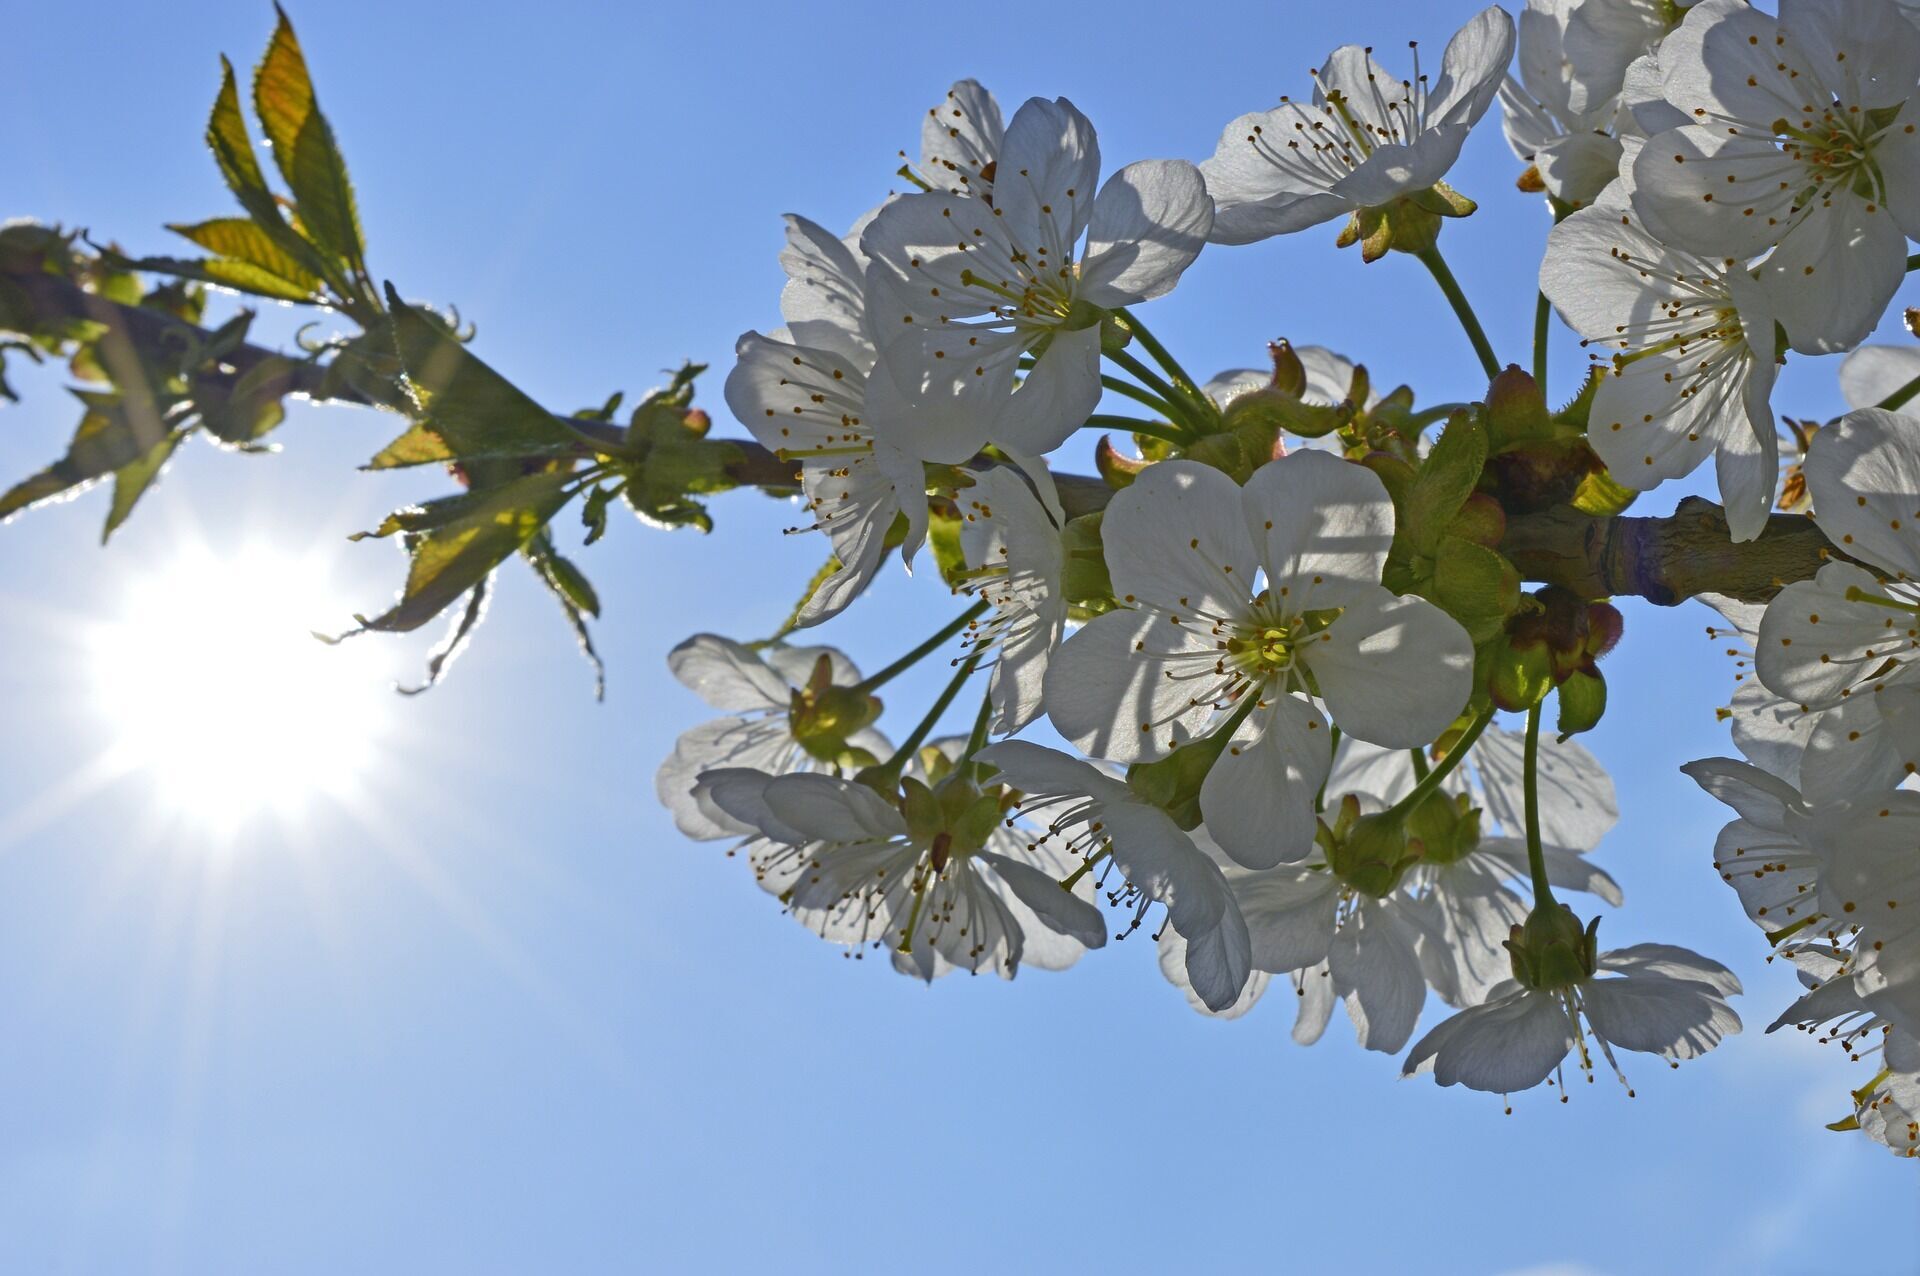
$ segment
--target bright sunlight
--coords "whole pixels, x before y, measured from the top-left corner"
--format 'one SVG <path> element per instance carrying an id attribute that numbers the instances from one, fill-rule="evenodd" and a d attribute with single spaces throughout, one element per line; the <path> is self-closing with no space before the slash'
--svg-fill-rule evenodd
<path id="1" fill-rule="evenodd" d="M 119 616 L 96 630 L 89 650 L 99 706 L 111 725 L 114 769 L 150 775 L 168 805 L 206 826 L 232 828 L 253 814 L 295 815 L 315 798 L 352 799 L 390 717 L 394 695 L 367 653 L 351 642 L 329 647 L 312 636 L 349 614 L 318 557 L 255 546 L 224 556 L 203 547 L 187 553 L 147 577 L 129 593 Z"/>

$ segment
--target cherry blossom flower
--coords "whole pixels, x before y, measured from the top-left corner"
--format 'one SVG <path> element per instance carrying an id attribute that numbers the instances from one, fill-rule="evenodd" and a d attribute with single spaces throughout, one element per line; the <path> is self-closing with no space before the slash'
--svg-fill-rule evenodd
<path id="1" fill-rule="evenodd" d="M 1468 133 L 1493 102 L 1514 49 L 1513 21 L 1497 6 L 1476 14 L 1447 44 L 1438 81 L 1430 87 L 1416 62 L 1408 79 L 1394 77 L 1372 59 L 1371 49 L 1349 44 L 1335 50 L 1314 74 L 1315 90 L 1310 105 L 1283 98 L 1278 108 L 1239 116 L 1224 128 L 1213 156 L 1201 166 L 1219 210 L 1212 229 L 1215 242 L 1241 244 L 1304 229 L 1363 208 L 1381 206 L 1432 187 L 1444 177 L 1457 158 Z"/>
<path id="2" fill-rule="evenodd" d="M 759 652 L 715 634 L 697 634 L 675 647 L 667 659 L 673 676 L 710 705 L 728 714 L 683 732 L 656 774 L 656 794 L 684 834 L 699 841 L 748 836 L 754 831 L 694 795 L 700 773 L 720 767 L 752 767 L 773 776 L 834 767 L 842 761 L 871 762 L 887 751 L 886 739 L 866 725 L 878 708 L 866 709 L 868 698 L 850 690 L 861 678 L 853 663 L 833 648 L 778 646 Z"/>
<path id="3" fill-rule="evenodd" d="M 1136 928 L 1154 903 L 1167 907 L 1166 924 L 1184 940 L 1183 965 L 1187 984 L 1206 1007 L 1222 1011 L 1239 1000 L 1250 979 L 1251 953 L 1247 927 L 1220 868 L 1165 812 L 1138 797 L 1124 782 L 1066 754 L 1025 741 L 1013 740 L 990 745 L 975 757 L 1000 770 L 1003 781 L 1019 792 L 1018 806 L 1025 819 L 1047 819 L 1048 838 L 1057 837 L 1068 852 L 1089 865 L 1106 856 L 1125 880 L 1112 901 L 1133 909 Z"/>
<path id="4" fill-rule="evenodd" d="M 1777 440 L 1769 400 L 1774 377 L 1774 318 L 1763 292 L 1741 268 L 1670 247 L 1643 229 L 1622 198 L 1610 191 L 1594 206 L 1571 215 L 1552 230 L 1540 274 L 1541 289 L 1574 331 L 1611 353 L 1611 366 L 1594 397 L 1589 414 L 1589 441 L 1619 483 L 1640 491 L 1687 474 L 1712 455 L 1730 530 L 1737 541 L 1757 537 L 1772 506 L 1778 471 Z"/>
<path id="5" fill-rule="evenodd" d="M 1620 142 L 1609 132 L 1617 109 L 1614 94 L 1582 94 L 1591 104 L 1582 109 L 1572 106 L 1573 97 L 1583 86 L 1576 85 L 1572 62 L 1565 48 L 1568 20 L 1584 6 L 1577 0 L 1529 0 L 1518 21 L 1518 58 L 1521 80 L 1507 76 L 1499 91 L 1504 136 L 1516 156 L 1534 167 L 1547 194 L 1575 208 L 1590 203 L 1616 176 L 1621 156 Z"/>
<path id="6" fill-rule="evenodd" d="M 911 409 L 912 450 L 927 461 L 964 462 L 989 440 L 1024 455 L 1045 454 L 1082 425 L 1100 399 L 1100 333 L 1107 312 L 1169 292 L 1206 242 L 1214 206 L 1198 170 L 1186 161 L 1145 161 L 1122 168 L 1095 195 L 1101 161 L 1094 127 L 1070 102 L 1034 98 L 1022 106 L 1009 126 L 995 172 L 992 201 L 938 192 L 907 195 L 885 206 L 861 238 L 871 260 L 869 304 L 884 296 L 890 309 L 874 318 L 884 336 L 876 382 Z M 1037 361 L 1016 384 L 1019 359 L 1030 353 Z"/>
<path id="7" fill-rule="evenodd" d="M 1750 7 L 1717 1 L 1693 7 L 1661 47 L 1665 97 L 1693 122 L 1653 137 L 1634 161 L 1634 208 L 1649 231 L 1673 247 L 1714 257 L 1744 259 L 1772 250 L 1760 266 L 1761 281 L 1795 351 L 1818 353 L 1849 349 L 1868 336 L 1905 274 L 1906 238 L 1920 231 L 1920 34 L 1891 3 L 1852 3 L 1847 0 L 1782 0 L 1778 19 Z"/>
<path id="8" fill-rule="evenodd" d="M 809 931 L 852 948 L 881 943 L 893 951 L 895 968 L 929 981 L 954 970 L 991 971 L 1012 979 L 1022 964 L 1060 970 L 1106 941 L 1105 921 L 1091 901 L 1092 889 L 1063 890 L 1059 879 L 1071 867 L 1065 855 L 1002 826 L 1005 792 L 997 785 L 978 786 L 952 764 L 962 749 L 949 742 L 931 749 L 935 765 L 904 776 L 896 801 L 856 782 L 815 774 L 775 776 L 745 768 L 718 768 L 699 777 L 699 797 L 760 834 L 749 850 L 756 877 Z"/>
<path id="9" fill-rule="evenodd" d="M 923 466 L 900 445 L 901 424 L 879 422 L 867 400 L 874 355 L 864 297 L 865 262 L 855 245 L 841 241 L 802 217 L 788 216 L 787 246 L 780 259 L 790 278 L 781 298 L 786 335 L 743 334 L 736 347 L 737 362 L 724 387 L 729 408 L 762 445 L 796 461 L 808 510 L 831 543 L 839 568 L 802 604 L 796 623 L 805 627 L 836 616 L 871 583 L 887 553 L 887 538 L 899 518 L 908 526 L 901 553 L 908 562 L 926 534 L 927 504 Z"/>
<path id="10" fill-rule="evenodd" d="M 1591 1078 L 1595 1067 L 1589 1041 L 1626 1084 L 1613 1053 L 1615 1048 L 1657 1054 L 1673 1065 L 1700 1056 L 1742 1027 L 1725 998 L 1742 990 L 1738 979 L 1723 966 L 1683 948 L 1661 944 L 1641 944 L 1590 956 L 1585 974 L 1564 984 L 1530 987 L 1514 978 L 1495 988 L 1484 1003 L 1459 1011 L 1428 1032 L 1410 1051 L 1402 1075 L 1432 1073 L 1439 1083 L 1504 1094 L 1528 1090 L 1558 1073 L 1568 1053 L 1576 1051 L 1578 1067 Z M 1560 1082 L 1564 1102 L 1566 1094 L 1564 1075 Z"/>
<path id="11" fill-rule="evenodd" d="M 1920 346 L 1863 345 L 1850 353 L 1841 366 L 1839 377 L 1842 394 L 1851 409 L 1873 408 L 1920 377 Z M 1916 396 L 1897 410 L 1909 416 L 1920 416 L 1920 396 Z"/>
<path id="12" fill-rule="evenodd" d="M 1851 792 L 1888 788 L 1920 769 L 1920 641 L 1920 529 L 1915 528 L 1915 493 L 1920 491 L 1920 441 L 1915 440 L 1909 419 L 1878 409 L 1862 409 L 1817 432 L 1803 468 L 1814 505 L 1813 518 L 1829 539 L 1853 560 L 1826 562 L 1812 579 L 1789 583 L 1769 604 L 1757 632 L 1756 675 L 1769 691 L 1809 710 L 1824 710 L 1810 733 L 1801 766 L 1802 789 L 1822 804 Z"/>
<path id="13" fill-rule="evenodd" d="M 1259 868 L 1305 857 L 1314 838 L 1313 797 L 1330 766 L 1331 744 L 1319 699 L 1347 734 L 1397 748 L 1429 743 L 1458 715 L 1470 691 L 1472 645 L 1460 625 L 1424 599 L 1397 596 L 1378 583 L 1393 530 L 1393 506 L 1372 472 L 1322 453 L 1301 452 L 1268 463 L 1241 488 L 1221 471 L 1188 461 L 1158 462 L 1113 498 L 1101 526 L 1106 559 L 1119 609 L 1094 618 L 1055 653 L 1045 680 L 1046 711 L 1061 734 L 1091 755 L 1123 763 L 1158 759 L 1236 714 L 1234 733 L 1204 781 L 1199 802 L 1212 835 L 1238 863 Z"/>

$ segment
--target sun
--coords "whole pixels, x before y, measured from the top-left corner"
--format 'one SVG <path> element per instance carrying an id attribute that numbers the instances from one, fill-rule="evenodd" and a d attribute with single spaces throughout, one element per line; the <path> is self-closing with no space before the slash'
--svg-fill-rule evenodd
<path id="1" fill-rule="evenodd" d="M 317 800 L 353 804 L 391 724 L 393 693 L 371 650 L 353 641 L 330 647 L 313 637 L 350 613 L 319 556 L 253 544 L 228 553 L 195 547 L 141 577 L 128 591 L 116 617 L 95 627 L 86 648 L 98 708 L 109 732 L 113 770 L 149 776 L 163 805 L 207 827 L 232 829 L 259 814 L 295 817 Z"/>

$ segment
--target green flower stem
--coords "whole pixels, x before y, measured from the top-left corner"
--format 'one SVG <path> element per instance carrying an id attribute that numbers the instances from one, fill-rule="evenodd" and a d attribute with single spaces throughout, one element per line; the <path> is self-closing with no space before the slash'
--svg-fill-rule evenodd
<path id="1" fill-rule="evenodd" d="M 1417 747 L 1408 750 L 1413 771 L 1416 778 L 1416 783 L 1425 779 L 1429 773 L 1430 767 L 1424 750 Z"/>
<path id="2" fill-rule="evenodd" d="M 976 651 L 964 660 L 947 686 L 906 739 L 895 751 L 881 769 L 896 781 L 904 764 L 921 745 L 974 671 L 980 659 L 980 653 Z"/>
<path id="3" fill-rule="evenodd" d="M 1525 738 L 1523 783 L 1527 848 L 1536 908 L 1552 905 L 1555 901 L 1546 871 L 1540 828 L 1538 789 L 1538 752 L 1542 705 L 1537 702 L 1529 711 Z"/>
<path id="4" fill-rule="evenodd" d="M 1494 711 L 1491 707 L 1470 725 L 1446 755 L 1417 782 L 1413 789 L 1386 813 L 1392 816 L 1405 816 L 1430 794 L 1439 789 L 1442 783 L 1463 761 L 1492 719 Z"/>
<path id="5" fill-rule="evenodd" d="M 1920 268 L 1920 254 L 1914 254 L 1908 256 L 1906 263 L 1906 271 L 1911 272 Z"/>
<path id="6" fill-rule="evenodd" d="M 1341 729 L 1336 725 L 1331 725 L 1330 730 L 1330 754 L 1331 758 L 1337 758 L 1341 735 Z M 1327 779 L 1323 778 L 1320 786 L 1316 792 L 1314 803 L 1314 808 L 1317 815 L 1324 811 Z"/>
<path id="7" fill-rule="evenodd" d="M 1125 370 L 1150 389 L 1158 393 L 1175 418 L 1183 424 L 1195 424 L 1191 418 L 1191 406 L 1187 404 L 1180 392 L 1137 358 L 1123 350 L 1105 352 L 1105 356 L 1114 363 Z"/>
<path id="8" fill-rule="evenodd" d="M 1116 312 L 1131 333 L 1165 370 L 1179 389 L 1191 397 L 1196 408 L 1210 414 L 1215 410 L 1213 404 L 1201 390 L 1198 384 L 1166 348 L 1131 311 L 1123 308 Z"/>
<path id="9" fill-rule="evenodd" d="M 1459 284 L 1438 249 L 1436 244 L 1415 254 L 1433 276 L 1459 319 L 1490 381 L 1500 373 L 1501 366 L 1479 321 Z"/>
<path id="10" fill-rule="evenodd" d="M 1176 426 L 1127 416 L 1106 414 L 1096 414 L 1089 417 L 1081 428 L 1119 429 L 1162 439 L 1177 445 L 1185 446 L 1193 442 L 1191 433 Z"/>
<path id="11" fill-rule="evenodd" d="M 1891 411 L 1899 409 L 1920 394 L 1920 376 L 1916 376 L 1875 405 L 1878 408 Z"/>
<path id="12" fill-rule="evenodd" d="M 981 599 L 925 641 L 886 667 L 855 685 L 854 690 L 866 693 L 871 693 L 939 647 L 988 610 L 989 603 Z"/>
<path id="13" fill-rule="evenodd" d="M 976 770 L 983 771 L 988 768 L 985 763 L 972 764 L 971 759 L 986 745 L 993 709 L 991 690 L 983 695 L 981 705 L 968 739 L 962 761 L 975 766 Z"/>
<path id="14" fill-rule="evenodd" d="M 1468 408 L 1470 405 L 1462 403 L 1446 403 L 1433 406 L 1412 414 L 1407 421 L 1408 427 L 1415 430 L 1424 429 L 1427 425 L 1446 420 L 1455 412 Z"/>
<path id="15" fill-rule="evenodd" d="M 1547 381 L 1548 359 L 1548 341 L 1552 306 L 1543 291 L 1537 297 L 1534 323 L 1532 373 L 1536 385 L 1544 397 Z"/>
<path id="16" fill-rule="evenodd" d="M 1177 419 L 1178 413 L 1173 406 L 1161 398 L 1138 386 L 1114 376 L 1103 374 L 1101 379 L 1103 387 L 1150 408 L 1168 420 Z"/>

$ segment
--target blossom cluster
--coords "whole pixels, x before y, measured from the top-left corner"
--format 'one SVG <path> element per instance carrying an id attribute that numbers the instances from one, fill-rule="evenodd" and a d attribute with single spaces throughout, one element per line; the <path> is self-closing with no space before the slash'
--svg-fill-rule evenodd
<path id="1" fill-rule="evenodd" d="M 1206 162 L 1139 160 L 1104 176 L 1095 125 L 1067 99 L 1030 98 L 1008 120 L 989 91 L 963 79 L 926 113 L 906 183 L 840 234 L 788 215 L 780 328 L 741 336 L 725 398 L 758 443 L 783 461 L 831 556 L 778 636 L 753 644 L 700 634 L 674 651 L 674 674 L 727 716 L 686 732 L 659 773 L 659 795 L 688 837 L 731 843 L 796 921 L 856 955 L 875 948 L 915 977 L 1061 967 L 1152 919 L 1163 973 L 1205 1015 L 1246 1014 L 1278 978 L 1296 993 L 1295 1040 L 1316 1041 L 1341 1002 L 1360 1042 L 1440 1081 L 1505 1095 L 1621 1067 L 1617 1051 L 1650 1052 L 1677 1066 L 1739 1030 L 1731 971 L 1689 950 L 1651 941 L 1608 949 L 1555 891 L 1620 905 L 1620 888 L 1590 857 L 1617 817 L 1611 781 L 1574 735 L 1605 711 L 1599 660 L 1621 634 L 1607 600 L 1521 590 L 1501 530 L 1523 503 L 1506 473 L 1568 467 L 1581 510 L 1685 476 L 1712 457 L 1733 540 L 1758 538 L 1780 498 L 1782 450 L 1770 397 L 1785 358 L 1852 351 L 1842 381 L 1861 409 L 1826 429 L 1793 428 L 1788 506 L 1806 506 L 1840 553 L 1764 610 L 1726 604 L 1756 654 L 1731 718 L 1747 762 L 1703 760 L 1688 771 L 1737 810 L 1714 861 L 1810 988 L 1783 1017 L 1885 1057 L 1853 1119 L 1896 1151 L 1920 1143 L 1920 797 L 1899 788 L 1920 758 L 1920 424 L 1891 410 L 1911 398 L 1920 352 L 1860 345 L 1887 312 L 1920 222 L 1920 27 L 1895 0 L 1782 0 L 1777 17 L 1735 0 L 1530 0 L 1517 22 L 1496 6 L 1473 16 L 1445 47 L 1437 74 L 1391 72 L 1360 45 L 1337 48 L 1310 74 L 1310 93 L 1228 122 Z M 1345 218 L 1338 245 L 1415 254 L 1447 289 L 1493 382 L 1485 402 L 1416 410 L 1411 389 L 1380 393 L 1366 369 L 1320 348 L 1273 344 L 1270 368 L 1191 378 L 1137 313 L 1175 287 L 1206 245 L 1241 245 Z M 1476 205 L 1446 181 L 1468 135 L 1497 99 L 1528 190 L 1552 212 L 1539 289 L 1597 357 L 1575 405 L 1550 414 L 1534 381 L 1494 360 L 1438 253 L 1441 231 Z M 852 606 L 896 552 L 909 569 L 924 557 L 966 609 L 918 649 L 869 677 L 836 651 L 786 641 Z M 956 669 L 949 688 L 896 746 L 874 728 L 891 678 L 936 650 Z M 1130 437 L 1133 451 L 1099 438 L 1095 480 L 1055 476 L 1048 462 L 1089 426 Z M 969 735 L 930 738 L 972 676 L 985 675 Z M 1415 1039 L 1430 991 L 1452 1013 Z M 1541 734 L 1541 702 L 1558 693 L 1561 732 Z"/>

